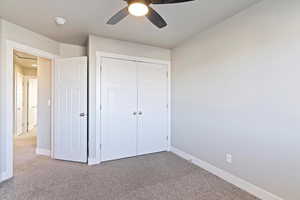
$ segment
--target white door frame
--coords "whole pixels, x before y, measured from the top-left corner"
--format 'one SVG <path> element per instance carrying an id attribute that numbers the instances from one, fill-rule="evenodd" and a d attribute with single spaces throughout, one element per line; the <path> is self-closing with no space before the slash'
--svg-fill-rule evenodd
<path id="1" fill-rule="evenodd" d="M 171 141 L 171 75 L 171 62 L 169 61 L 154 59 L 143 57 L 138 57 L 119 54 L 116 54 L 107 52 L 97 51 L 96 54 L 96 132 L 96 137 L 95 135 L 96 141 L 96 161 L 92 160 L 89 159 L 88 163 L 89 165 L 93 164 L 97 164 L 101 163 L 101 140 L 102 136 L 100 124 L 101 124 L 101 66 L 102 58 L 104 57 L 108 58 L 121 59 L 140 62 L 145 62 L 150 63 L 167 65 L 168 69 L 168 146 L 167 150 L 170 151 Z M 91 137 L 90 140 L 88 141 L 91 141 Z"/>
<path id="2" fill-rule="evenodd" d="M 6 63 L 5 77 L 7 77 L 6 81 L 5 90 L 4 102 L 3 102 L 5 106 L 2 112 L 4 117 L 2 119 L 6 125 L 3 136 L 5 137 L 5 152 L 2 153 L 6 155 L 0 155 L 0 157 L 5 157 L 5 167 L 6 171 L 0 174 L 0 181 L 3 181 L 13 177 L 13 144 L 14 122 L 14 77 L 13 54 L 13 50 L 16 50 L 31 54 L 40 57 L 46 58 L 52 60 L 52 84 L 53 86 L 53 77 L 54 69 L 55 63 L 54 65 L 55 60 L 58 56 L 52 54 L 38 49 L 15 42 L 10 40 L 6 40 L 5 47 L 6 47 L 4 52 L 5 54 Z M 53 120 L 51 120 L 51 143 L 52 143 Z M 51 114 L 53 111 L 53 94 L 52 96 L 52 101 Z M 51 157 L 53 149 L 51 145 Z M 52 94 L 54 91 L 52 86 Z M 52 113 L 50 117 L 52 118 Z"/>

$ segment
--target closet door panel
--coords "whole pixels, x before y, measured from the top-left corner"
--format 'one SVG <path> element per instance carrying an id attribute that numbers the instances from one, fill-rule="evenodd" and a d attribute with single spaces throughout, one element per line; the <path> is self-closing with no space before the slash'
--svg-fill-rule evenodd
<path id="1" fill-rule="evenodd" d="M 118 159 L 127 157 L 136 156 L 136 150 L 137 118 L 136 114 L 137 108 L 136 64 L 135 62 L 108 58 L 103 58 L 102 62 L 101 85 L 101 99 L 102 111 L 101 115 L 102 121 L 101 130 L 102 136 L 102 161 Z"/>
<path id="2" fill-rule="evenodd" d="M 167 66 L 155 64 L 145 63 L 138 63 L 138 70 L 137 68 L 138 77 L 138 126 L 137 143 L 138 155 L 163 151 L 167 150 L 167 106 L 168 93 L 167 82 Z"/>

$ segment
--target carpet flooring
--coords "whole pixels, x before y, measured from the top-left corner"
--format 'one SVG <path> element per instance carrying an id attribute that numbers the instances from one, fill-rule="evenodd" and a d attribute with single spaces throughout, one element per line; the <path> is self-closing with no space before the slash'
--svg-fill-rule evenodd
<path id="1" fill-rule="evenodd" d="M 3 200 L 256 200 L 258 199 L 249 194 L 215 176 L 204 170 L 184 160 L 172 153 L 166 152 L 113 161 L 94 166 L 88 166 L 84 164 L 53 160 L 42 156 L 37 156 L 34 154 L 35 138 L 25 138 L 15 142 L 15 166 L 14 170 L 15 178 L 0 184 L 0 199 Z"/>

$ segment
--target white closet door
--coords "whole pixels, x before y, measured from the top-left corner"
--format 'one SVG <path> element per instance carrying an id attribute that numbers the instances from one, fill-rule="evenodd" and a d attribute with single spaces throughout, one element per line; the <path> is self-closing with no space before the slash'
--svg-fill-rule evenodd
<path id="1" fill-rule="evenodd" d="M 167 138 L 168 134 L 167 123 L 167 103 L 168 99 L 167 76 L 167 66 L 155 64 L 145 63 L 139 62 L 138 66 L 138 119 L 139 117 L 138 123 L 137 146 L 138 155 L 163 151 L 167 150 Z"/>
<path id="2" fill-rule="evenodd" d="M 81 162 L 87 162 L 87 57 L 76 57 L 78 58 L 58 59 L 55 62 L 55 96 L 54 129 L 54 158 L 63 160 Z"/>
<path id="3" fill-rule="evenodd" d="M 131 61 L 122 60 L 106 58 L 102 58 L 101 88 L 101 97 L 102 111 L 101 115 L 102 151 L 102 156 L 101 160 L 104 161 L 118 159 L 127 157 L 136 156 L 136 141 L 137 119 L 136 113 L 137 109 L 136 63 Z"/>

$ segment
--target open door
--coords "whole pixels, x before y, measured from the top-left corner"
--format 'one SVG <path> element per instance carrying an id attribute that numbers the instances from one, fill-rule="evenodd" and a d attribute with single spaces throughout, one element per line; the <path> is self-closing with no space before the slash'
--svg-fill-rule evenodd
<path id="1" fill-rule="evenodd" d="M 35 127 L 36 127 L 37 123 L 37 105 L 38 107 L 37 100 L 37 94 L 38 88 L 37 79 L 29 79 L 28 82 L 28 129 L 29 131 Z"/>
<path id="2" fill-rule="evenodd" d="M 23 84 L 24 86 L 23 78 L 24 78 L 22 74 L 18 72 L 16 74 L 16 110 L 15 120 L 16 126 L 16 131 L 15 135 L 20 135 L 22 134 L 24 130 L 23 115 L 23 95 Z"/>
<path id="3" fill-rule="evenodd" d="M 87 57 L 76 57 L 78 58 L 57 59 L 55 62 L 55 66 L 54 109 L 54 122 L 53 157 L 56 159 L 79 162 L 87 162 Z"/>

